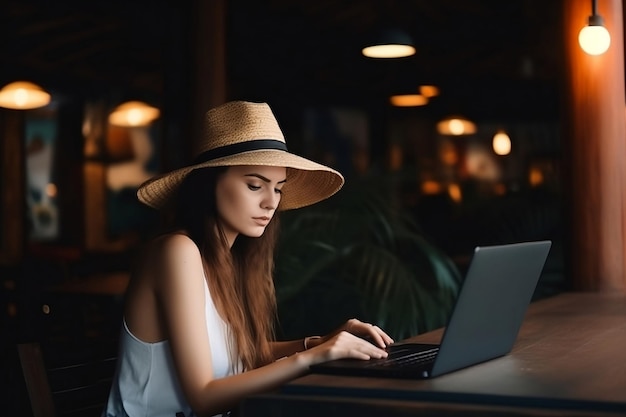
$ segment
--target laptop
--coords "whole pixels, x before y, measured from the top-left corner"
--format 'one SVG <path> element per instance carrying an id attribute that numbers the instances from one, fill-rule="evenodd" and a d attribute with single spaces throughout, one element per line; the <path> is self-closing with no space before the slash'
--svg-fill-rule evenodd
<path id="1" fill-rule="evenodd" d="M 423 379 L 435 377 L 506 355 L 512 349 L 543 268 L 552 242 L 547 240 L 480 247 L 476 247 L 450 317 L 444 331 L 440 344 L 394 343 L 387 348 L 388 358 L 367 360 L 343 359 L 312 365 L 310 371 L 317 373 L 398 378 Z"/>

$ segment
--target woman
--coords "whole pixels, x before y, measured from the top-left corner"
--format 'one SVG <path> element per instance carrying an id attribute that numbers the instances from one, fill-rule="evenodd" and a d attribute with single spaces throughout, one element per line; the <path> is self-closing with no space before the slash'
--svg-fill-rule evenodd
<path id="1" fill-rule="evenodd" d="M 336 171 L 288 152 L 283 135 L 267 103 L 229 102 L 206 113 L 204 135 L 193 165 L 150 179 L 140 187 L 137 194 L 140 201 L 154 208 L 173 211 L 174 229 L 149 243 L 134 272 L 127 291 L 117 370 L 104 416 L 206 416 L 229 412 L 244 397 L 274 388 L 305 373 L 311 364 L 341 358 L 368 359 L 386 357 L 385 346 L 393 342 L 379 327 L 353 319 L 325 337 L 315 336 L 293 341 L 273 341 L 273 326 L 277 307 L 272 279 L 273 253 L 278 227 L 277 219 L 272 220 L 277 210 L 288 210 L 316 203 L 336 193 L 344 183 L 343 177 Z"/>

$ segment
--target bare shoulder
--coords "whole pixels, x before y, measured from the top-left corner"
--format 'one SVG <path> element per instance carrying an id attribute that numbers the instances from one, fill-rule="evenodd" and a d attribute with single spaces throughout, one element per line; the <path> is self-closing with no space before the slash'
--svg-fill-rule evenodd
<path id="1" fill-rule="evenodd" d="M 179 232 L 170 233 L 157 237 L 152 243 L 152 247 L 158 250 L 167 250 L 165 251 L 174 250 L 198 250 L 197 246 L 193 240 L 187 235 L 183 233 Z"/>
<path id="2" fill-rule="evenodd" d="M 173 233 L 161 236 L 149 243 L 142 257 L 144 267 L 147 267 L 153 277 L 160 281 L 170 277 L 175 278 L 181 275 L 187 275 L 191 273 L 194 275 L 203 271 L 201 254 L 195 242 L 189 237 L 182 233 Z"/>
<path id="3" fill-rule="evenodd" d="M 133 334 L 145 341 L 154 342 L 170 338 L 170 331 L 162 320 L 162 308 L 166 309 L 168 318 L 183 307 L 197 310 L 196 305 L 203 306 L 204 294 L 201 290 L 204 277 L 202 261 L 199 249 L 192 239 L 181 233 L 173 233 L 156 238 L 146 244 L 127 293 L 127 302 L 126 313 L 127 323 Z"/>
<path id="4" fill-rule="evenodd" d="M 200 257 L 200 252 L 195 242 L 188 236 L 182 233 L 171 233 L 159 237 L 150 243 L 147 249 L 146 254 L 158 262 L 169 262 L 178 259 L 192 257 Z"/>

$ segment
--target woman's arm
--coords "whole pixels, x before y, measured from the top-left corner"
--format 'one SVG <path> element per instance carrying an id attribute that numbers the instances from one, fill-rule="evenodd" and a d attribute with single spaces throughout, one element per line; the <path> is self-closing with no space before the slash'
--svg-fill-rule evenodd
<path id="1" fill-rule="evenodd" d="M 346 331 L 340 331 L 328 337 L 326 342 L 263 367 L 225 378 L 214 379 L 210 342 L 206 329 L 204 283 L 204 274 L 200 254 L 196 246 L 187 236 L 173 235 L 162 242 L 160 253 L 154 260 L 157 264 L 156 290 L 175 365 L 182 389 L 193 410 L 200 416 L 217 414 L 234 408 L 246 396 L 273 389 L 307 372 L 311 364 L 344 357 L 360 359 L 380 358 L 386 356 L 386 351 Z M 296 349 L 296 341 L 282 346 L 287 353 Z M 373 327 L 362 323 L 351 330 Z"/>
<path id="2" fill-rule="evenodd" d="M 309 366 L 313 364 L 341 358 L 351 358 L 364 360 L 385 357 L 387 353 L 369 342 L 348 332 L 342 331 L 332 337 L 327 341 L 309 349 L 283 358 L 271 364 L 236 375 L 212 380 L 207 386 L 207 393 L 201 400 L 207 408 L 202 408 L 203 404 L 190 404 L 199 415 L 204 411 L 209 415 L 234 409 L 241 400 L 250 395 L 275 389 L 281 385 L 308 372 Z"/>
<path id="3" fill-rule="evenodd" d="M 282 341 L 278 341 L 270 343 L 274 358 L 277 360 L 296 353 L 305 350 L 304 345 L 304 339 L 296 339 L 298 340 Z"/>
<path id="4" fill-rule="evenodd" d="M 272 348 L 275 358 L 278 359 L 306 350 L 319 345 L 327 341 L 336 335 L 344 331 L 348 332 L 366 339 L 384 349 L 389 344 L 393 343 L 393 339 L 377 326 L 363 322 L 357 319 L 350 319 L 336 330 L 325 336 L 315 336 L 289 341 L 280 341 L 272 343 Z"/>

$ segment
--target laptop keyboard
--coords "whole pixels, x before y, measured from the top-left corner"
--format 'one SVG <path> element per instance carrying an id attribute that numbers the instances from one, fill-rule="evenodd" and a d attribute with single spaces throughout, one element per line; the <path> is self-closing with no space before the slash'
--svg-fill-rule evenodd
<path id="1" fill-rule="evenodd" d="M 418 367 L 431 362 L 434 360 L 439 350 L 438 346 L 423 351 L 413 352 L 407 352 L 406 348 L 396 352 L 392 351 L 389 354 L 387 358 L 372 361 L 367 364 L 366 367 L 395 367 L 399 366 L 404 367 Z"/>

